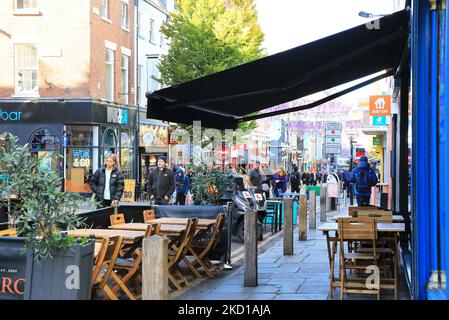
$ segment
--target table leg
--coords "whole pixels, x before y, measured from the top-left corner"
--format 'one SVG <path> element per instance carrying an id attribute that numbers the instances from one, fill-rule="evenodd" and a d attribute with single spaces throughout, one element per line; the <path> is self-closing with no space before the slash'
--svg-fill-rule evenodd
<path id="1" fill-rule="evenodd" d="M 329 290 L 331 298 L 333 294 L 334 278 L 334 271 L 333 264 L 334 266 L 333 255 L 333 250 L 334 252 L 333 246 L 331 250 L 331 248 L 329 235 L 329 231 L 324 231 L 324 232 L 326 236 L 327 247 L 329 263 L 330 263 L 330 288 Z"/>
<path id="2" fill-rule="evenodd" d="M 283 215 L 283 211 L 284 207 L 282 202 L 279 207 L 280 207 L 279 218 L 279 230 L 282 231 L 282 223 Z"/>
<path id="3" fill-rule="evenodd" d="M 398 300 L 398 277 L 399 257 L 399 244 L 398 246 L 399 240 L 399 236 L 396 232 L 395 237 L 395 245 L 394 264 L 394 286 L 395 296 L 395 300 Z"/>

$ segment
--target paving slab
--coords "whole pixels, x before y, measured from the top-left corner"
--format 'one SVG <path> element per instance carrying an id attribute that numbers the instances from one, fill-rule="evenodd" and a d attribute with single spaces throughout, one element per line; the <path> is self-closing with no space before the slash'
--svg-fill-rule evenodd
<path id="1" fill-rule="evenodd" d="M 278 294 L 275 299 L 276 300 L 327 300 L 327 294 Z"/>

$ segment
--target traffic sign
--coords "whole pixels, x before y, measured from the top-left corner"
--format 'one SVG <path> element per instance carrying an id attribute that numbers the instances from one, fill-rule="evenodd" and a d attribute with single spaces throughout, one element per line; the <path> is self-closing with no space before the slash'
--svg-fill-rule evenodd
<path id="1" fill-rule="evenodd" d="M 328 154 L 340 154 L 341 150 L 341 135 L 342 127 L 341 123 L 326 123 L 325 138 L 325 152 Z"/>

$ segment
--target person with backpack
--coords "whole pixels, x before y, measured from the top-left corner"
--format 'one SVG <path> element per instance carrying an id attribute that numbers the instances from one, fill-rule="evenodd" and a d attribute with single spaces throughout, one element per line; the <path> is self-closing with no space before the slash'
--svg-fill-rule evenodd
<path id="1" fill-rule="evenodd" d="M 293 171 L 290 175 L 290 178 L 291 192 L 295 192 L 298 193 L 300 192 L 301 178 L 301 177 L 298 171 L 298 168 L 295 164 L 293 167 Z"/>
<path id="2" fill-rule="evenodd" d="M 371 194 L 371 187 L 377 185 L 378 181 L 377 177 L 374 171 L 368 163 L 368 160 L 366 156 L 360 156 L 360 162 L 357 167 L 353 169 L 351 173 L 350 182 L 354 183 L 354 190 L 358 205 L 359 206 L 364 206 L 368 205 L 370 200 Z"/>
<path id="3" fill-rule="evenodd" d="M 183 168 L 178 167 L 178 169 L 176 172 L 175 180 L 176 192 L 176 204 L 179 205 L 185 205 L 186 201 L 186 196 L 188 193 L 190 189 L 190 181 L 188 177 L 184 172 Z"/>

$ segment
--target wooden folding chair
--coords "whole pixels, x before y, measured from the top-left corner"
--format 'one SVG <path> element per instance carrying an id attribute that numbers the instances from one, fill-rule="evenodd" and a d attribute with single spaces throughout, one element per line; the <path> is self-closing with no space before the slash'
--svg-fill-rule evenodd
<path id="1" fill-rule="evenodd" d="M 141 293 L 141 286 L 138 279 L 141 275 L 141 271 L 142 253 L 141 249 L 138 248 L 134 250 L 134 258 L 125 259 L 117 258 L 114 268 L 117 271 L 122 274 L 120 279 L 126 287 L 127 283 L 131 283 L 139 296 Z M 151 237 L 153 235 L 159 234 L 160 228 L 160 224 L 159 223 L 155 224 L 148 224 L 145 234 L 145 238 Z M 122 288 L 118 284 L 111 290 L 115 293 Z M 132 297 L 136 298 L 135 296 Z"/>
<path id="2" fill-rule="evenodd" d="M 179 267 L 179 263 L 183 260 L 187 253 L 193 239 L 195 235 L 198 222 L 198 218 L 188 218 L 186 229 L 180 241 L 178 246 L 174 245 L 172 247 L 169 251 L 168 264 L 168 276 L 169 280 L 174 286 L 178 290 L 182 290 L 181 284 L 185 284 L 186 286 L 190 286 L 189 282 L 182 273 Z"/>
<path id="3" fill-rule="evenodd" d="M 125 220 L 124 214 L 120 213 L 116 213 L 118 214 L 112 214 L 110 217 L 110 224 L 113 225 L 124 224 L 126 223 Z"/>
<path id="4" fill-rule="evenodd" d="M 132 300 L 133 296 L 118 276 L 114 272 L 114 267 L 123 241 L 122 237 L 112 237 L 103 239 L 100 251 L 95 261 L 95 266 L 93 272 L 93 296 L 96 296 L 103 291 L 105 295 L 104 299 L 118 300 L 117 295 L 111 289 L 108 284 L 109 279 L 112 278 L 128 296 Z"/>
<path id="5" fill-rule="evenodd" d="M 17 235 L 17 231 L 14 229 L 7 229 L 5 230 L 1 230 L 0 232 L 0 236 L 5 236 L 16 237 Z"/>
<path id="6" fill-rule="evenodd" d="M 340 218 L 338 221 L 338 230 L 340 245 L 340 299 L 343 300 L 344 294 L 352 293 L 377 295 L 377 298 L 380 299 L 380 275 L 372 284 L 372 289 L 367 288 L 365 278 L 348 278 L 346 273 L 347 269 L 366 270 L 367 267 L 372 265 L 379 267 L 378 263 L 379 255 L 376 249 L 377 232 L 375 218 Z M 344 241 L 355 241 L 372 242 L 372 252 L 345 252 Z"/>
<path id="7" fill-rule="evenodd" d="M 144 222 L 146 223 L 156 219 L 155 211 L 154 209 L 150 209 L 148 210 L 144 210 L 143 213 Z"/>
<path id="8" fill-rule="evenodd" d="M 367 205 L 365 206 L 360 206 L 348 207 L 348 215 L 353 217 L 357 217 L 353 214 L 359 210 L 376 210 L 380 209 L 376 206 L 371 205 Z"/>
<path id="9" fill-rule="evenodd" d="M 208 255 L 216 246 L 219 240 L 222 231 L 224 226 L 225 219 L 225 215 L 226 214 L 222 213 L 217 216 L 216 224 L 213 226 L 213 230 L 208 242 L 206 243 L 193 240 L 189 250 L 190 255 L 192 255 L 195 259 L 192 264 L 192 268 L 201 267 L 206 274 L 211 278 L 215 277 L 219 270 L 213 263 L 209 260 Z M 189 267 L 191 269 L 188 263 L 190 263 L 186 257 L 184 261 Z M 201 234 L 198 236 L 201 237 Z"/>

